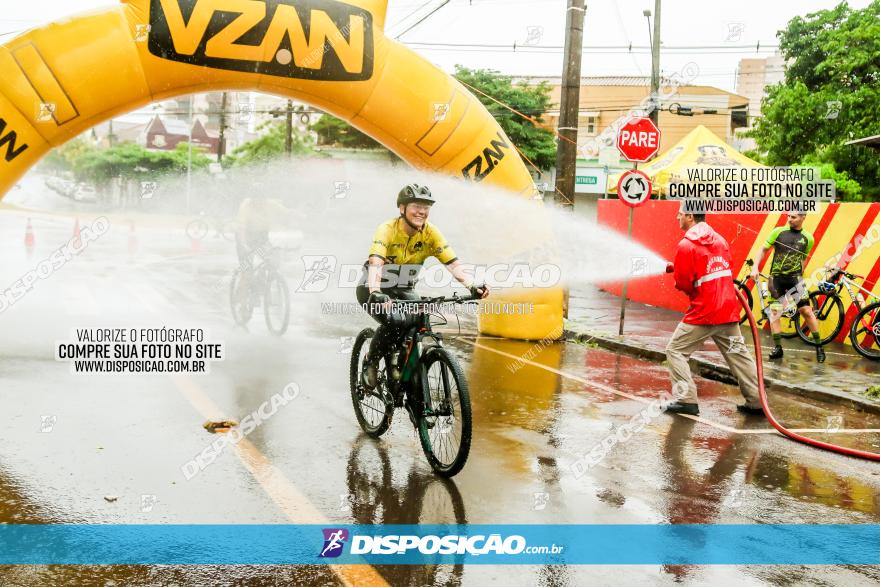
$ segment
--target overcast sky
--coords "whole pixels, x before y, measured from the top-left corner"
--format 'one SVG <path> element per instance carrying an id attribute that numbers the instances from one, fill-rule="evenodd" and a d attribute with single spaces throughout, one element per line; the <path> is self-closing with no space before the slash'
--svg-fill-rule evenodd
<path id="1" fill-rule="evenodd" d="M 420 54 L 449 72 L 458 63 L 474 68 L 491 68 L 518 75 L 560 75 L 563 50 L 539 48 L 563 45 L 566 0 L 451 0 L 433 15 L 400 39 Z M 766 51 L 758 53 L 753 48 L 759 41 L 764 47 L 777 44 L 776 33 L 791 17 L 836 6 L 832 0 L 739 0 L 735 2 L 710 2 L 694 0 L 663 0 L 661 24 L 663 46 L 667 48 L 661 56 L 661 71 L 668 75 L 681 70 L 689 62 L 696 63 L 700 72 L 696 82 L 734 91 L 737 62 L 744 57 L 769 55 Z M 585 26 L 583 75 L 650 75 L 650 55 L 647 49 L 594 49 L 590 47 L 628 46 L 645 47 L 649 44 L 648 26 L 642 10 L 654 8 L 654 0 L 588 0 Z M 117 4 L 107 0 L 2 0 L 4 5 L 0 17 L 0 34 L 22 30 L 83 11 Z M 445 0 L 390 0 L 386 30 L 394 37 Z M 436 43 L 505 45 L 506 49 L 424 46 L 415 43 Z M 861 8 L 869 4 L 869 0 L 850 0 L 850 6 Z M 12 35 L 0 35 L 0 41 L 9 40 Z M 674 48 L 695 46 L 724 48 Z M 522 49 L 513 53 L 514 42 Z"/>

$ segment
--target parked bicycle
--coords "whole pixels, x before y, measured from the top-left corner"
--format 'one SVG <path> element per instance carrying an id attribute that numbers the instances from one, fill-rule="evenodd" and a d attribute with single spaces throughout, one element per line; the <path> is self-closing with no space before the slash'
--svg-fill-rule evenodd
<path id="1" fill-rule="evenodd" d="M 759 272 L 759 280 L 756 286 L 760 309 L 760 313 L 754 311 L 755 309 L 754 297 L 748 284 L 751 279 L 750 273 L 755 261 L 751 259 L 746 259 L 744 267 L 747 276 L 734 280 L 734 284 L 742 293 L 748 302 L 749 306 L 756 318 L 758 326 L 762 327 L 767 320 L 766 310 L 769 305 L 770 294 L 768 285 L 769 276 Z M 793 338 L 798 336 L 796 323 L 799 313 L 796 307 L 784 307 L 780 321 L 782 338 Z M 747 314 L 743 310 L 740 320 L 741 325 L 748 320 Z"/>
<path id="2" fill-rule="evenodd" d="M 241 266 L 234 272 L 230 288 L 230 302 L 233 318 L 238 325 L 245 326 L 249 323 L 256 308 L 262 307 L 267 328 L 273 334 L 277 336 L 283 335 L 288 328 L 290 315 L 290 302 L 289 289 L 285 280 L 279 271 L 281 249 L 273 247 L 265 255 L 253 254 L 251 259 L 258 259 L 251 262 L 250 267 Z"/>
<path id="3" fill-rule="evenodd" d="M 819 324 L 820 343 L 825 344 L 836 338 L 845 325 L 845 313 L 842 295 L 844 291 L 848 294 L 852 303 L 857 310 L 857 314 L 850 328 L 849 336 L 853 347 L 859 354 L 870 359 L 880 360 L 880 343 L 877 338 L 880 334 L 880 298 L 856 282 L 866 278 L 836 269 L 830 272 L 825 281 L 819 283 L 816 291 L 809 293 L 809 299 Z M 808 343 L 813 344 L 810 330 L 798 315 L 797 319 L 797 331 L 799 336 Z"/>
<path id="4" fill-rule="evenodd" d="M 479 300 L 474 297 L 460 297 L 456 294 L 451 297 L 422 298 L 418 300 L 396 300 L 392 303 L 408 311 L 391 313 L 393 321 L 403 324 L 397 329 L 403 333 L 385 349 L 385 355 L 379 359 L 377 384 L 371 389 L 365 383 L 365 359 L 375 332 L 373 328 L 366 328 L 357 335 L 353 346 L 350 367 L 350 388 L 355 413 L 361 428 L 369 435 L 378 439 L 390 426 L 395 408 L 406 408 L 413 426 L 418 430 L 423 451 L 432 469 L 441 476 L 452 477 L 463 468 L 468 457 L 471 442 L 472 418 L 467 381 L 457 361 L 443 346 L 441 335 L 433 331 L 430 317 L 438 315 L 432 308 L 445 303 L 461 304 Z"/>
<path id="5" fill-rule="evenodd" d="M 215 238 L 221 237 L 228 241 L 235 240 L 236 225 L 233 220 L 225 219 L 215 216 L 210 216 L 202 212 L 198 218 L 190 222 L 186 227 L 186 232 L 190 239 L 201 241 L 213 232 Z"/>

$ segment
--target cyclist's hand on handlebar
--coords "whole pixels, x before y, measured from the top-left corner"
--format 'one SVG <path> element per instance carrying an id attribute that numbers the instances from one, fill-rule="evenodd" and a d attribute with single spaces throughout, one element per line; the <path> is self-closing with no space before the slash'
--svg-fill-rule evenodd
<path id="1" fill-rule="evenodd" d="M 752 271 L 751 269 L 750 275 L 751 279 L 757 283 L 759 275 L 759 269 L 757 266 L 753 266 Z"/>
<path id="2" fill-rule="evenodd" d="M 473 297 L 483 299 L 489 296 L 490 291 L 488 286 L 484 284 L 474 284 L 468 289 Z"/>
<path id="3" fill-rule="evenodd" d="M 390 308 L 392 299 L 388 295 L 378 291 L 371 293 L 368 300 L 368 304 L 373 305 L 384 305 L 387 312 Z"/>

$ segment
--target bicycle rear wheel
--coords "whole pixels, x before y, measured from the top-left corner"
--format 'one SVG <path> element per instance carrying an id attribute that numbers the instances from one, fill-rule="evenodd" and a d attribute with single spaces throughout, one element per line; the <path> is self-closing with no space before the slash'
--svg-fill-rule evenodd
<path id="1" fill-rule="evenodd" d="M 285 333 L 289 325 L 290 309 L 290 301 L 288 287 L 283 277 L 275 271 L 268 271 L 266 278 L 263 309 L 265 321 L 269 331 L 278 337 Z"/>
<path id="2" fill-rule="evenodd" d="M 843 328 L 845 313 L 842 301 L 836 294 L 827 294 L 820 291 L 814 291 L 809 294 L 810 307 L 812 308 L 818 322 L 820 339 L 819 345 L 824 345 L 834 340 Z M 816 342 L 812 338 L 812 332 L 798 311 L 795 317 L 798 335 L 805 343 L 816 346 Z"/>
<path id="3" fill-rule="evenodd" d="M 232 315 L 236 323 L 241 326 L 245 326 L 250 320 L 254 310 L 251 300 L 250 288 L 245 282 L 248 278 L 253 279 L 254 275 L 246 276 L 245 272 L 238 268 L 233 275 L 230 286 L 230 304 Z"/>
<path id="4" fill-rule="evenodd" d="M 350 390 L 354 409 L 358 422 L 365 433 L 372 437 L 377 438 L 387 431 L 392 419 L 394 410 L 393 403 L 384 401 L 383 396 L 387 384 L 384 359 L 379 360 L 377 372 L 378 382 L 373 390 L 368 389 L 364 384 L 361 378 L 363 372 L 365 359 L 375 332 L 372 328 L 368 328 L 361 331 L 357 336 L 353 345 L 350 366 Z"/>
<path id="5" fill-rule="evenodd" d="M 429 402 L 419 420 L 419 434 L 424 454 L 435 472 L 443 477 L 451 477 L 461 471 L 465 464 L 470 450 L 472 427 L 472 418 L 467 381 L 457 362 L 447 350 L 442 348 L 435 348 L 429 352 L 423 360 L 425 380 L 422 384 Z"/>
<path id="6" fill-rule="evenodd" d="M 864 357 L 873 360 L 880 360 L 880 302 L 876 302 L 867 306 L 860 311 L 853 322 L 850 331 L 850 339 L 855 350 Z"/>
<path id="7" fill-rule="evenodd" d="M 747 301 L 750 310 L 754 313 L 754 302 L 752 294 L 750 290 L 743 281 L 738 280 L 734 280 L 735 287 L 741 292 Z M 741 314 L 740 323 L 741 324 L 748 322 L 748 317 L 744 309 Z"/>

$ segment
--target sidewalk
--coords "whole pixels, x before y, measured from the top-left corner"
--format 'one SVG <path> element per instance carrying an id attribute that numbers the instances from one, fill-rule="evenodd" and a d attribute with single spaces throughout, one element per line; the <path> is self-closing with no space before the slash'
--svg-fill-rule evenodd
<path id="1" fill-rule="evenodd" d="M 764 357 L 765 381 L 768 385 L 798 393 L 815 399 L 846 404 L 850 407 L 880 415 L 880 401 L 862 395 L 866 389 L 880 382 L 880 363 L 864 359 L 844 344 L 832 343 L 826 346 L 827 360 L 823 365 L 815 361 L 815 351 L 798 339 L 783 339 L 784 360 L 771 362 L 766 357 L 773 345 L 768 331 L 763 331 L 761 344 Z M 620 298 L 599 290 L 582 288 L 571 292 L 569 317 L 565 325 L 565 335 L 567 339 L 596 344 L 602 347 L 660 362 L 665 361 L 665 347 L 682 315 L 676 312 L 630 301 L 627 303 L 624 336 L 618 336 Z M 731 383 L 735 383 L 727 365 L 713 343 L 707 342 L 702 350 L 692 354 L 691 365 L 695 373 L 705 377 Z M 743 327 L 744 336 L 751 349 L 751 336 L 747 327 Z"/>

